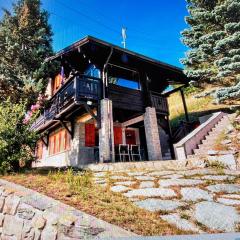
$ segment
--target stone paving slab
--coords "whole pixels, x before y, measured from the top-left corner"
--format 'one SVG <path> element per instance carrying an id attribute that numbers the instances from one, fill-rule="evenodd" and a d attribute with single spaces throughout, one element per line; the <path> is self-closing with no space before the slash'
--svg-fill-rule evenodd
<path id="1" fill-rule="evenodd" d="M 169 170 L 147 170 L 140 170 L 120 172 L 111 172 L 112 177 L 119 181 L 111 183 L 112 190 L 121 192 L 125 196 L 137 206 L 151 212 L 156 212 L 160 218 L 162 217 L 171 224 L 180 229 L 197 232 L 212 231 L 236 231 L 240 214 L 238 210 L 240 201 L 240 184 L 227 183 L 227 180 L 233 181 L 237 180 L 238 174 L 234 171 L 224 170 L 225 175 L 221 174 L 215 169 Z M 224 216 L 229 214 L 233 217 L 226 217 Z M 129 177 L 122 176 L 129 173 Z M 212 181 L 217 181 L 214 185 Z M 194 223 L 199 222 L 199 225 Z M 224 183 L 219 182 L 224 181 Z"/>
<path id="2" fill-rule="evenodd" d="M 193 187 L 189 188 L 182 188 L 181 191 L 182 199 L 186 201 L 191 201 L 206 200 L 211 201 L 213 200 L 213 196 L 208 193 L 208 192 L 198 188 L 194 188 Z"/>
<path id="3" fill-rule="evenodd" d="M 196 209 L 194 214 L 197 221 L 206 226 L 207 228 L 226 232 L 232 232 L 236 231 L 237 223 L 238 225 L 240 221 L 240 217 L 235 208 L 230 206 L 226 206 L 222 204 L 213 202 L 209 202 L 205 201 L 206 202 L 201 202 L 196 204 Z"/>
<path id="4" fill-rule="evenodd" d="M 185 186 L 198 185 L 204 183 L 204 181 L 195 179 L 169 179 L 165 180 L 159 180 L 159 185 L 163 187 L 176 186 Z"/>
<path id="5" fill-rule="evenodd" d="M 188 235 L 162 236 L 141 237 L 115 238 L 112 239 L 115 240 L 239 240 L 240 238 L 240 233 L 221 233 L 219 234 L 200 234 Z M 108 238 L 104 240 L 111 240 Z"/>
<path id="6" fill-rule="evenodd" d="M 164 211 L 171 211 L 176 209 L 181 206 L 183 206 L 186 204 L 177 200 L 170 200 L 152 199 L 147 199 L 140 201 L 134 203 L 141 208 L 143 208 L 149 211 L 153 212 L 161 210 Z"/>
<path id="7" fill-rule="evenodd" d="M 168 171 L 165 170 L 161 171 L 155 171 L 147 174 L 147 175 L 152 176 L 159 176 L 170 175 L 175 174 L 175 171 Z"/>
<path id="8" fill-rule="evenodd" d="M 145 172 L 137 171 L 135 172 L 128 172 L 126 173 L 130 176 L 140 176 L 145 174 Z"/>
<path id="9" fill-rule="evenodd" d="M 219 193 L 217 192 L 232 193 L 240 193 L 240 185 L 234 184 L 215 184 L 217 185 L 212 185 L 207 187 L 208 190 L 212 192 Z"/>
<path id="10" fill-rule="evenodd" d="M 239 205 L 240 207 L 240 200 L 232 199 L 223 198 L 219 198 L 218 197 L 217 202 L 227 205 Z"/>
<path id="11" fill-rule="evenodd" d="M 118 186 L 113 186 L 111 187 L 111 191 L 116 192 L 125 192 L 129 190 L 129 188 L 125 186 L 121 185 L 116 185 Z"/>
<path id="12" fill-rule="evenodd" d="M 130 186 L 136 183 L 135 181 L 123 181 L 119 182 L 116 182 L 113 184 L 118 185 Z"/>
<path id="13" fill-rule="evenodd" d="M 179 229 L 187 231 L 197 232 L 201 232 L 199 228 L 195 225 L 189 221 L 180 217 L 178 214 L 170 214 L 168 215 L 162 215 L 161 218 L 169 223 L 174 225 L 178 227 Z"/>
<path id="14" fill-rule="evenodd" d="M 175 192 L 171 189 L 161 188 L 147 188 L 145 189 L 135 189 L 130 191 L 126 193 L 124 193 L 124 196 L 129 197 L 143 196 L 146 197 L 160 197 L 164 198 L 169 197 L 175 197 L 177 196 Z"/>
<path id="15" fill-rule="evenodd" d="M 136 176 L 135 179 L 143 181 L 148 181 L 153 180 L 156 178 L 149 176 Z"/>
<path id="16" fill-rule="evenodd" d="M 172 179 L 177 179 L 185 177 L 181 174 L 170 174 L 172 175 L 167 175 L 160 177 L 163 179 L 169 178 Z"/>
<path id="17" fill-rule="evenodd" d="M 209 180 L 220 180 L 218 181 L 224 180 L 228 180 L 226 179 L 231 180 L 232 180 L 236 177 L 233 176 L 225 175 L 208 175 L 200 177 L 200 179 Z"/>
<path id="18" fill-rule="evenodd" d="M 153 188 L 155 184 L 153 181 L 144 181 L 140 183 L 139 188 Z"/>
<path id="19" fill-rule="evenodd" d="M 222 198 L 226 198 L 235 199 L 240 199 L 240 194 L 224 194 L 226 195 L 221 195 Z"/>

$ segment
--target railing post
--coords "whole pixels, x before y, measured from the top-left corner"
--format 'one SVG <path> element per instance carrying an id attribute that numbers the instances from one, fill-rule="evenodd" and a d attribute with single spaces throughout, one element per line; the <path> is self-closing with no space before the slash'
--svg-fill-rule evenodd
<path id="1" fill-rule="evenodd" d="M 181 88 L 180 91 L 183 104 L 185 116 L 186 121 L 189 122 L 189 118 L 187 108 L 186 102 L 183 90 Z"/>
<path id="2" fill-rule="evenodd" d="M 80 101 L 79 93 L 80 89 L 80 83 L 79 78 L 81 77 L 77 76 L 74 78 L 74 82 L 75 96 L 75 100 L 76 102 Z"/>

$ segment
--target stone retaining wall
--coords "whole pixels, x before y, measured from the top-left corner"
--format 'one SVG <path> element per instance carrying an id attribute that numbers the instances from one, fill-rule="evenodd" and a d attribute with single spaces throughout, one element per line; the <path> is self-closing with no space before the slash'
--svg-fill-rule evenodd
<path id="1" fill-rule="evenodd" d="M 53 199 L 21 186 L 0 179 L 0 239 L 5 240 L 19 240 L 23 239 L 32 240 L 51 240 L 60 239 L 73 240 L 80 239 L 101 239 L 106 237 L 110 238 L 117 237 L 125 237 L 136 236 L 136 235 L 116 226 L 96 218 Z"/>

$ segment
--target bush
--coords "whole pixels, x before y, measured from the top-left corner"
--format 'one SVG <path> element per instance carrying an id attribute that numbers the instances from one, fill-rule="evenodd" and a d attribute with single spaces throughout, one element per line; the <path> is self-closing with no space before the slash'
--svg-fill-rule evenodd
<path id="1" fill-rule="evenodd" d="M 0 103 L 0 172 L 3 173 L 10 171 L 17 171 L 24 166 L 28 166 L 31 160 L 33 160 L 33 153 L 35 145 L 37 138 L 37 134 L 29 129 L 30 125 L 35 118 L 35 116 L 32 116 L 31 121 L 27 124 L 23 124 L 24 120 L 26 111 L 26 103 L 21 101 L 17 104 L 13 104 L 9 99 Z"/>

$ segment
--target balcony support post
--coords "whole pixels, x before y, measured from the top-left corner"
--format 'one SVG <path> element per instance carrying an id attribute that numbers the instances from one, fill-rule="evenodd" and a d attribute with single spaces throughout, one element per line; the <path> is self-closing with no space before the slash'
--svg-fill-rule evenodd
<path id="1" fill-rule="evenodd" d="M 46 147 L 48 147 L 49 143 L 49 132 L 44 136 L 42 136 L 40 138 Z M 44 137 L 45 137 L 47 138 L 45 139 Z"/>
<path id="2" fill-rule="evenodd" d="M 99 160 L 101 163 L 106 162 L 110 162 L 110 161 L 114 162 L 115 160 L 114 144 L 113 125 L 112 105 L 112 101 L 108 99 L 102 99 L 101 102 L 101 127 L 99 130 Z"/>
<path id="3" fill-rule="evenodd" d="M 154 107 L 147 107 L 144 116 L 144 123 L 145 131 L 147 146 L 148 154 L 148 158 L 150 161 L 157 160 L 162 160 L 162 156 L 161 149 L 159 133 L 157 120 L 156 111 Z"/>
<path id="4" fill-rule="evenodd" d="M 73 121 L 69 122 L 71 123 L 71 129 L 69 129 L 66 123 L 67 122 L 65 122 L 62 120 L 60 120 L 61 125 L 65 128 L 70 135 L 73 140 L 74 134 L 74 125 Z"/>
<path id="5" fill-rule="evenodd" d="M 186 122 L 189 122 L 189 117 L 187 107 L 185 98 L 184 93 L 182 88 L 181 87 L 180 91 L 183 104 L 185 116 Z"/>

